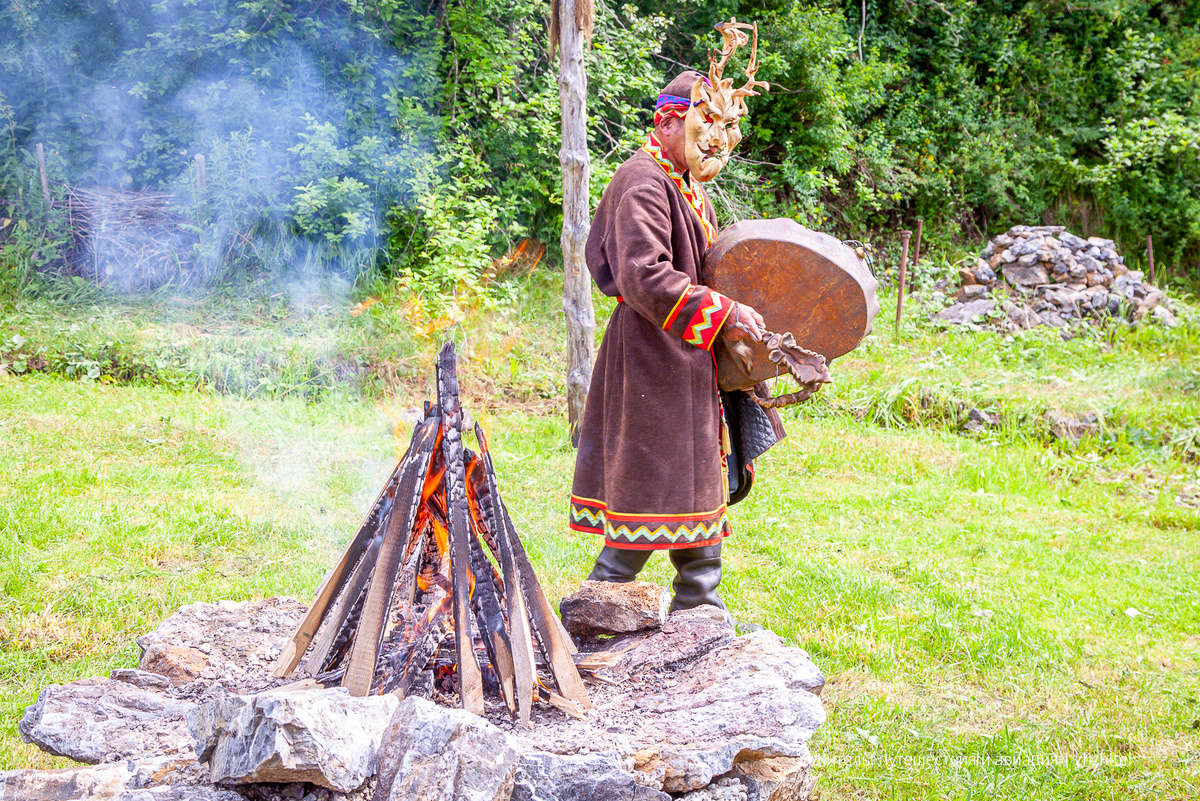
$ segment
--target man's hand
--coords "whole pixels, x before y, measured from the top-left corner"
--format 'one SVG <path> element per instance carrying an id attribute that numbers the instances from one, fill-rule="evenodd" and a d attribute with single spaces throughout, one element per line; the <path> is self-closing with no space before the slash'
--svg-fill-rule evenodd
<path id="1" fill-rule="evenodd" d="M 727 319 L 722 331 L 723 336 L 732 341 L 737 341 L 749 338 L 754 341 L 762 341 L 766 329 L 763 317 L 749 305 L 735 302 L 735 307 Z"/>

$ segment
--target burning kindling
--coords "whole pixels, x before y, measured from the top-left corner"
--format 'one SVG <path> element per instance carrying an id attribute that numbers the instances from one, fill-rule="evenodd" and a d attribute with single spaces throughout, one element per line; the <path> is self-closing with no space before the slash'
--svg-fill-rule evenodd
<path id="1" fill-rule="evenodd" d="M 357 696 L 389 693 L 430 695 L 434 687 L 457 690 L 463 708 L 483 715 L 485 686 L 493 688 L 514 716 L 527 723 L 541 683 L 536 671 L 535 648 L 540 649 L 558 693 L 546 690 L 550 702 L 575 714 L 592 706 L 572 659 L 575 648 L 545 596 L 498 491 L 494 469 L 481 427 L 473 427 L 479 453 L 464 449 L 454 346 L 450 341 L 442 348 L 437 365 L 438 404 L 426 404 L 424 418 L 415 426 L 412 441 L 359 530 L 317 592 L 314 601 L 275 664 L 275 676 L 290 676 L 304 659 L 303 670 L 327 686 L 339 684 Z"/>

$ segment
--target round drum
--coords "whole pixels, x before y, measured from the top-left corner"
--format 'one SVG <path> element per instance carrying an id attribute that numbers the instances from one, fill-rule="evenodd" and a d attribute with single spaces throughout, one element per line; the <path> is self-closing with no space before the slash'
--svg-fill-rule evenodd
<path id="1" fill-rule="evenodd" d="M 879 308 L 876 296 L 877 281 L 855 250 L 831 236 L 805 228 L 789 218 L 739 221 L 721 233 L 706 253 L 704 283 L 735 301 L 748 304 L 763 315 L 768 331 L 792 333 L 798 345 L 824 355 L 828 362 L 853 350 L 870 331 Z M 723 342 L 719 339 L 716 348 L 719 383 L 722 390 L 747 389 L 776 375 L 776 365 L 770 361 L 763 343 L 749 343 L 753 352 L 753 365 L 749 375 L 739 368 Z"/>

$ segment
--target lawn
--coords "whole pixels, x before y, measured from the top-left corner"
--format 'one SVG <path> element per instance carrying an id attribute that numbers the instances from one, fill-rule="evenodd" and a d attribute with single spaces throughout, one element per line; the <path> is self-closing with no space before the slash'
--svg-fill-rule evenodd
<path id="1" fill-rule="evenodd" d="M 919 295 L 898 338 L 887 325 L 834 367 L 835 382 L 810 403 L 787 411 L 789 438 L 763 458 L 751 498 L 736 507 L 722 594 L 739 621 L 762 623 L 808 650 L 826 673 L 829 721 L 813 740 L 821 799 L 1184 799 L 1200 794 L 1200 328 L 1120 330 L 1064 341 L 1051 331 L 1019 335 L 935 330 L 923 321 Z M 298 308 L 285 302 L 245 303 L 217 314 L 207 306 L 123 306 L 94 299 L 59 310 L 31 303 L 0 315 L 0 341 L 27 364 L 0 377 L 0 769 L 67 764 L 20 742 L 15 723 L 41 687 L 136 664 L 135 638 L 183 603 L 287 594 L 307 599 L 355 527 L 406 440 L 413 409 L 426 397 L 437 319 L 389 297 L 357 318 L 336 303 Z M 584 577 L 599 543 L 564 527 L 572 462 L 561 405 L 561 318 L 549 280 L 503 309 L 479 309 L 453 331 L 463 347 L 466 405 L 490 433 L 505 496 L 550 595 L 566 595 Z M 1092 432 L 1078 442 L 1053 434 L 1047 413 L 1094 419 Z M 990 429 L 964 430 L 971 409 L 997 416 Z M 645 578 L 669 585 L 668 561 L 655 556 Z"/>

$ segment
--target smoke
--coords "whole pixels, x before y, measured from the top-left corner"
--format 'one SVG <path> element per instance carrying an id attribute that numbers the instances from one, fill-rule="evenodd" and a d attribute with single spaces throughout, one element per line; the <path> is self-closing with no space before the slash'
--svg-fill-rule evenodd
<path id="1" fill-rule="evenodd" d="M 315 277 L 332 273 L 350 279 L 373 266 L 386 235 L 386 215 L 394 206 L 411 204 L 411 171 L 431 154 L 431 147 L 403 128 L 397 110 L 427 103 L 405 73 L 413 53 L 401 57 L 390 42 L 347 5 L 322 3 L 152 0 L 13 0 L 0 10 L 0 90 L 16 118 L 0 174 L 23 170 L 27 185 L 34 186 L 27 156 L 39 142 L 46 147 L 49 176 L 57 185 L 126 192 L 164 192 L 173 195 L 171 223 L 186 235 L 165 244 L 161 257 L 174 256 L 189 284 L 213 284 L 248 270 L 304 283 L 294 294 L 309 303 Z M 92 241 L 74 260 L 115 287 L 133 291 L 158 284 L 164 272 L 120 254 L 145 250 L 145 240 L 164 220 L 149 220 L 147 227 L 131 223 Z M 206 184 L 200 187 L 196 155 L 204 155 Z M 25 193 L 32 203 L 39 192 Z"/>

